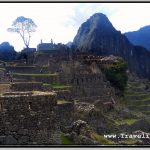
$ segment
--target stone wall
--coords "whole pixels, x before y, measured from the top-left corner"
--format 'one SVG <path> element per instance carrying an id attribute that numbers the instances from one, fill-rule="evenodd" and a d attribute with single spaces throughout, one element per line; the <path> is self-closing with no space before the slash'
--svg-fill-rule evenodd
<path id="1" fill-rule="evenodd" d="M 73 85 L 72 92 L 72 96 L 83 101 L 90 101 L 101 100 L 99 99 L 106 101 L 110 101 L 110 96 L 115 95 L 114 92 L 113 88 L 110 85 L 110 84 L 105 78 L 102 74 L 83 74 L 81 75 L 76 75 L 72 81 L 74 86 Z"/>
<path id="2" fill-rule="evenodd" d="M 40 91 L 44 88 L 42 87 L 43 83 L 41 82 L 14 82 L 16 83 L 12 83 L 10 87 L 11 90 L 14 91 Z"/>
<path id="3" fill-rule="evenodd" d="M 0 92 L 1 94 L 6 92 L 10 91 L 10 84 L 3 83 L 1 84 L 0 85 Z"/>
<path id="4" fill-rule="evenodd" d="M 72 76 L 71 74 L 59 73 L 59 82 L 62 84 L 71 84 Z"/>
<path id="5" fill-rule="evenodd" d="M 63 99 L 69 101 L 73 101 L 73 99 L 72 94 L 70 90 L 58 90 L 60 91 L 55 91 L 57 95 L 57 99 L 60 100 L 58 99 Z"/>
<path id="6" fill-rule="evenodd" d="M 0 144 L 9 145 L 16 145 L 37 144 L 56 144 L 58 143 L 53 143 L 53 134 L 57 132 L 56 128 L 55 119 L 55 108 L 57 104 L 56 99 L 56 95 L 55 93 L 35 92 L 34 93 L 28 92 L 14 93 L 16 92 L 12 93 L 9 93 L 4 95 L 0 97 Z"/>
<path id="7" fill-rule="evenodd" d="M 43 74 L 39 75 L 34 75 L 30 74 L 32 75 L 20 74 L 14 74 L 13 77 L 19 79 L 24 80 L 22 81 L 33 82 L 41 82 L 51 84 L 58 84 L 59 82 L 59 76 L 57 74 L 51 75 L 41 75 Z"/>
<path id="8" fill-rule="evenodd" d="M 63 103 L 57 104 L 57 116 L 59 121 L 58 121 L 60 124 L 60 129 L 62 126 L 62 128 L 66 126 L 71 125 L 74 120 L 74 110 L 75 112 L 74 107 L 74 103 L 72 102 L 65 102 Z"/>
<path id="9" fill-rule="evenodd" d="M 44 67 L 40 66 L 42 67 L 38 66 L 8 66 L 7 65 L 6 70 L 10 71 L 14 73 L 24 73 L 33 74 L 40 73 L 40 71 L 43 73 L 48 73 L 49 71 L 50 70 L 46 67 Z"/>

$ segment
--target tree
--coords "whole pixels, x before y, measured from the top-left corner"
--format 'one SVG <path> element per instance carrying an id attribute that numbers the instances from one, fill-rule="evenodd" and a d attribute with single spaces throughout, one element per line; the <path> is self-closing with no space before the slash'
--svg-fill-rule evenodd
<path id="1" fill-rule="evenodd" d="M 29 18 L 25 18 L 24 16 L 19 16 L 21 17 L 17 17 L 17 19 L 13 22 L 12 27 L 7 29 L 9 33 L 10 32 L 18 33 L 21 37 L 27 49 L 28 48 L 29 48 L 30 41 L 31 37 L 31 33 L 36 31 L 37 26 L 36 25 L 33 21 L 33 20 Z"/>

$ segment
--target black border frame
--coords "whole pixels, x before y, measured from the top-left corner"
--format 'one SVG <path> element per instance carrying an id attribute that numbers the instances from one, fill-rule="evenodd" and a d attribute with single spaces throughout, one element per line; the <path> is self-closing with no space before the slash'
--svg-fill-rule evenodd
<path id="1" fill-rule="evenodd" d="M 150 148 L 150 145 L 0 145 L 0 148 Z M 135 0 L 131 0 L 130 2 L 130 0 L 126 1 L 122 0 L 123 1 L 119 0 L 106 0 L 108 1 L 102 0 L 92 0 L 94 1 L 90 0 L 89 1 L 87 0 L 76 0 L 78 1 L 72 0 L 74 1 L 68 0 L 69 1 L 65 0 L 61 0 L 63 1 L 57 0 L 59 1 L 51 0 L 44 0 L 42 1 L 43 0 L 36 1 L 33 0 L 29 1 L 31 0 L 24 1 L 26 0 L 20 1 L 22 0 L 16 1 L 11 0 L 13 1 L 7 0 L 9 1 L 5 0 L 6 1 L 2 0 L 2 1 L 0 0 L 0 4 L 3 3 L 150 3 L 150 1 L 148 0 L 143 0 L 145 1 L 140 0 L 140 1 Z"/>

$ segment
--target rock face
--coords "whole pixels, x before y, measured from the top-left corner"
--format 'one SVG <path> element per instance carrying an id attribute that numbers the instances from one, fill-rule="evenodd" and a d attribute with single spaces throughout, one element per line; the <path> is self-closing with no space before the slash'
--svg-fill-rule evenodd
<path id="1" fill-rule="evenodd" d="M 146 26 L 145 26 L 136 31 L 128 32 L 125 33 L 125 35 L 129 40 L 129 41 L 135 45 L 139 45 L 144 47 L 148 49 L 150 52 L 150 45 L 149 41 L 150 37 L 150 25 Z"/>
<path id="2" fill-rule="evenodd" d="M 84 23 L 83 23 L 79 29 L 77 34 L 74 39 L 73 43 L 74 51 L 77 52 L 90 53 L 98 55 L 108 55 L 112 54 L 114 55 L 123 57 L 127 62 L 130 70 L 136 73 L 140 76 L 150 78 L 150 65 L 149 67 L 150 61 L 150 52 L 146 49 L 142 47 L 132 45 L 128 40 L 125 35 L 121 34 L 121 32 L 116 30 L 108 19 L 104 14 L 98 13 L 92 16 Z"/>

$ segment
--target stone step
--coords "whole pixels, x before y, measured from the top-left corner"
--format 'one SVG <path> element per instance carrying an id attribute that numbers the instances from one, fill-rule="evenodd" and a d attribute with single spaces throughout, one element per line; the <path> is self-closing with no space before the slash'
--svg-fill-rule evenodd
<path id="1" fill-rule="evenodd" d="M 18 79 L 21 80 L 31 82 L 41 82 L 51 84 L 59 84 L 59 75 L 55 73 L 53 74 L 26 74 L 18 73 L 14 73 L 13 76 L 14 78 L 18 80 Z"/>
<path id="2" fill-rule="evenodd" d="M 144 87 L 129 87 L 131 88 L 126 88 L 126 92 L 127 91 L 140 92 L 144 92 L 144 90 L 145 92 Z"/>
<path id="3" fill-rule="evenodd" d="M 26 80 L 25 79 L 21 79 L 13 78 L 13 82 L 26 82 Z"/>
<path id="4" fill-rule="evenodd" d="M 150 97 L 150 94 L 143 94 L 139 95 L 126 95 L 125 98 L 127 100 L 138 100 L 145 99 Z"/>
<path id="5" fill-rule="evenodd" d="M 128 104 L 133 105 L 145 105 L 143 104 L 147 105 L 145 104 L 150 104 L 150 97 L 149 99 L 141 100 L 136 100 L 132 101 L 132 100 L 128 102 Z"/>
<path id="6" fill-rule="evenodd" d="M 150 111 L 141 111 L 142 113 L 150 117 Z"/>
<path id="7" fill-rule="evenodd" d="M 143 83 L 139 82 L 128 82 L 127 85 L 132 86 L 139 86 Z"/>
<path id="8" fill-rule="evenodd" d="M 33 66 L 8 66 L 7 65 L 6 70 L 10 71 L 14 73 L 40 73 L 40 72 L 44 73 L 48 73 L 49 72 L 48 67 Z"/>
<path id="9" fill-rule="evenodd" d="M 150 105 L 146 105 L 136 106 L 132 105 L 134 106 L 129 106 L 127 107 L 131 110 L 142 111 L 146 111 L 150 110 Z"/>
<path id="10" fill-rule="evenodd" d="M 148 94 L 148 92 L 144 91 L 139 92 L 135 91 L 125 91 L 125 95 L 135 95 L 144 94 Z"/>

